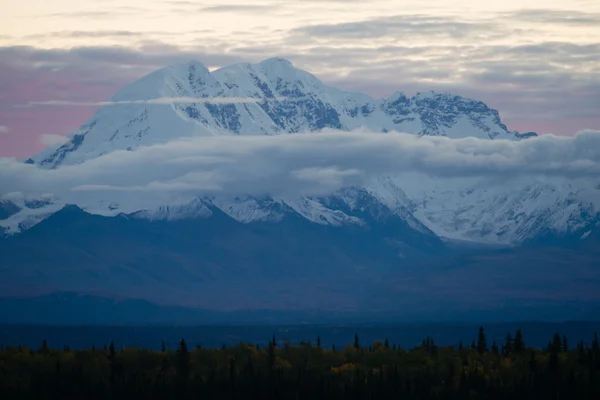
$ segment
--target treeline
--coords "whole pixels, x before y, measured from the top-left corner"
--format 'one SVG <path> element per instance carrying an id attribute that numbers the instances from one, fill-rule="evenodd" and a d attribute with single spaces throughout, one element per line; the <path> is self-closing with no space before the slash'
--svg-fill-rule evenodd
<path id="1" fill-rule="evenodd" d="M 535 349 L 527 346 L 520 330 L 513 335 L 508 335 L 503 343 L 488 343 L 484 329 L 480 328 L 477 341 L 466 345 L 438 347 L 432 338 L 426 338 L 420 346 L 410 349 L 398 348 L 387 340 L 363 346 L 357 334 L 352 344 L 344 348 L 322 348 L 319 337 L 314 343 L 308 342 L 293 346 L 288 342 L 280 342 L 274 336 L 266 347 L 248 344 L 212 349 L 197 347 L 189 350 L 185 340 L 181 340 L 177 349 L 156 351 L 136 348 L 115 348 L 114 344 L 82 351 L 71 351 L 67 345 L 61 350 L 49 348 L 45 341 L 40 348 L 10 347 L 0 349 L 0 399 L 11 399 L 249 399 L 600 399 L 600 348 L 596 334 L 590 345 L 580 342 L 571 348 L 566 338 L 556 334 L 544 349 Z"/>

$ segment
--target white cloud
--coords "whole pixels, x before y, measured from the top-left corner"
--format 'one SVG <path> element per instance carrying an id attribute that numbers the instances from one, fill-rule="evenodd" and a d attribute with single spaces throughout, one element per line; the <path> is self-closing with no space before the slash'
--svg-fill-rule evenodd
<path id="1" fill-rule="evenodd" d="M 2 125 L 0 125 L 0 133 L 7 133 L 9 130 L 10 129 L 6 126 Z"/>
<path id="2" fill-rule="evenodd" d="M 40 135 L 40 140 L 44 145 L 49 146 L 53 146 L 62 144 L 67 142 L 68 138 L 67 137 L 63 135 L 53 134 L 44 134 Z"/>
<path id="3" fill-rule="evenodd" d="M 21 107 L 44 106 L 75 106 L 90 107 L 111 106 L 137 104 L 168 105 L 175 104 L 232 104 L 257 103 L 266 100 L 259 98 L 237 98 L 235 97 L 211 98 L 177 97 L 172 98 L 168 97 L 143 100 L 116 101 L 83 102 L 56 100 L 38 101 L 30 102 L 26 105 L 19 106 Z M 283 98 L 277 98 L 274 100 L 281 101 L 286 100 Z"/>
<path id="4" fill-rule="evenodd" d="M 46 170 L 11 159 L 0 158 L 0 187 L 3 193 L 19 192 L 28 197 L 51 193 L 66 203 L 80 204 L 107 200 L 138 205 L 142 207 L 161 204 L 175 197 L 190 198 L 200 195 L 266 195 L 279 196 L 326 195 L 346 186 L 360 186 L 377 176 L 417 172 L 444 178 L 482 178 L 510 185 L 511 180 L 521 177 L 565 178 L 584 180 L 591 186 L 600 182 L 600 131 L 582 131 L 574 137 L 561 137 L 550 135 L 518 142 L 500 140 L 452 139 L 395 133 L 383 134 L 363 131 L 351 132 L 328 131 L 320 133 L 268 136 L 226 136 L 193 138 L 140 148 L 134 151 L 118 151 L 75 165 Z"/>

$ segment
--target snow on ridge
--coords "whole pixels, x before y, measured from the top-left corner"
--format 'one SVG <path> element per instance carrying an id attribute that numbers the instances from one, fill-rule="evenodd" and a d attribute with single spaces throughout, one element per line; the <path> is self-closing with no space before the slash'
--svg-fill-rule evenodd
<path id="1" fill-rule="evenodd" d="M 47 168 L 55 168 L 63 164 L 76 164 L 112 151 L 134 149 L 140 146 L 167 142 L 175 138 L 216 135 L 268 135 L 320 130 L 326 128 L 349 130 L 365 127 L 376 132 L 401 131 L 409 133 L 455 137 L 474 136 L 484 138 L 516 138 L 516 132 L 508 131 L 495 111 L 478 101 L 445 93 L 424 92 L 408 98 L 400 91 L 386 99 L 376 100 L 365 94 L 340 90 L 326 85 L 311 73 L 295 68 L 287 59 L 271 58 L 257 64 L 234 64 L 211 72 L 200 62 L 192 61 L 175 64 L 149 74 L 119 91 L 110 101 L 121 104 L 103 107 L 73 135 L 68 143 L 48 149 L 30 160 Z M 196 103 L 188 102 L 195 98 L 206 99 Z M 227 103 L 218 99 L 236 99 Z M 179 98 L 187 101 L 165 101 Z"/>

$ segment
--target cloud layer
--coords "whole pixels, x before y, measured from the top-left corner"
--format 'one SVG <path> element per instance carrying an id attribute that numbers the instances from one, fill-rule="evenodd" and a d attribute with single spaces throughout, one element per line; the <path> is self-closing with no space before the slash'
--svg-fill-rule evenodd
<path id="1" fill-rule="evenodd" d="M 54 170 L 45 170 L 7 158 L 0 159 L 0 187 L 3 195 L 41 196 L 50 193 L 66 203 L 96 202 L 102 200 L 164 203 L 167 199 L 188 198 L 201 195 L 234 196 L 240 195 L 297 197 L 329 194 L 343 187 L 364 185 L 377 176 L 417 172 L 440 178 L 485 178 L 510 184 L 511 180 L 524 176 L 584 180 L 591 185 L 600 183 L 600 131 L 584 131 L 573 137 L 546 136 L 517 142 L 501 140 L 453 139 L 394 133 L 384 134 L 362 131 L 351 132 L 327 131 L 316 133 L 270 136 L 223 136 L 194 138 L 141 148 L 134 151 L 116 151 L 74 166 L 64 166 Z"/>

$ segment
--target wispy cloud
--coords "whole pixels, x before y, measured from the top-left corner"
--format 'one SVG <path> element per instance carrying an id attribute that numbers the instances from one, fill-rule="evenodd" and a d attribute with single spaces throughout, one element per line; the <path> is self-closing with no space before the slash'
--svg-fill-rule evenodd
<path id="1" fill-rule="evenodd" d="M 227 5 L 221 5 L 204 7 L 200 9 L 201 12 L 205 12 L 224 13 L 228 12 L 233 13 L 244 13 L 265 12 L 274 11 L 280 8 L 280 4 L 231 4 Z"/>
<path id="2" fill-rule="evenodd" d="M 225 97 L 218 98 L 186 97 L 164 97 L 145 100 L 111 101 L 83 102 L 60 100 L 35 101 L 24 105 L 16 106 L 20 107 L 47 106 L 88 107 L 113 106 L 137 104 L 162 105 L 179 104 L 250 104 L 258 103 L 268 100 L 265 98 L 247 98 Z M 286 98 L 274 98 L 275 101 L 284 101 Z"/>
<path id="3" fill-rule="evenodd" d="M 0 125 L 0 133 L 7 133 L 9 130 L 10 129 L 6 126 L 2 125 Z"/>
<path id="4" fill-rule="evenodd" d="M 526 9 L 513 12 L 506 13 L 506 17 L 512 20 L 549 24 L 577 25 L 586 26 L 593 26 L 597 27 L 600 22 L 600 13 L 586 12 L 575 10 L 533 9 Z"/>
<path id="5" fill-rule="evenodd" d="M 381 38 L 388 36 L 396 36 L 406 38 L 420 37 L 425 35 L 430 36 L 460 38 L 464 38 L 475 35 L 498 35 L 499 26 L 494 22 L 490 21 L 486 22 L 482 21 L 474 22 L 465 21 L 452 17 L 424 15 L 401 15 L 381 17 L 358 21 L 333 24 L 322 24 L 300 27 L 292 30 L 290 34 L 312 37 L 342 40 L 353 39 Z"/>
<path id="6" fill-rule="evenodd" d="M 65 143 L 69 140 L 66 136 L 55 134 L 44 134 L 40 135 L 40 140 L 43 145 L 48 146 L 54 146 Z"/>

